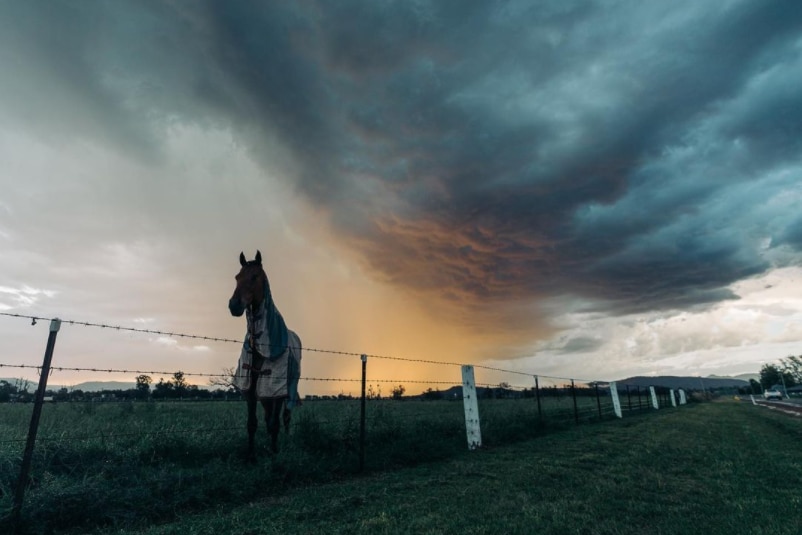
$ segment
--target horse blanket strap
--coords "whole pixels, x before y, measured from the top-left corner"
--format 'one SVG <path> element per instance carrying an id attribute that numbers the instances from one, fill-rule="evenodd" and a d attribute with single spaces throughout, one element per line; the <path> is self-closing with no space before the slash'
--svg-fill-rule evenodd
<path id="1" fill-rule="evenodd" d="M 272 370 L 270 368 L 257 370 L 252 366 L 249 363 L 245 362 L 247 363 L 243 363 L 242 368 L 246 370 L 251 370 L 251 374 L 256 373 L 260 375 L 270 375 L 272 374 Z"/>

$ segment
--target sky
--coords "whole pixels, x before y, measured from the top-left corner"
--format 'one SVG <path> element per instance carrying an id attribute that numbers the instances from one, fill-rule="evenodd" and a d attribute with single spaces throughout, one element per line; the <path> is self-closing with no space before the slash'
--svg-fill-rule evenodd
<path id="1" fill-rule="evenodd" d="M 783 1 L 459 1 L 103 2 L 0 2 L 0 312 L 238 339 L 244 335 L 244 320 L 227 312 L 241 250 L 250 259 L 260 249 L 277 306 L 303 342 L 305 378 L 354 380 L 360 376 L 360 359 L 333 351 L 485 365 L 531 374 L 606 380 L 636 375 L 729 375 L 757 372 L 763 363 L 802 353 L 802 16 L 802 3 Z M 64 325 L 58 336 L 53 366 L 216 373 L 237 363 L 237 344 Z M 40 364 L 47 336 L 47 324 L 0 315 L 0 364 Z M 407 382 L 409 391 L 425 389 L 424 381 L 460 381 L 459 368 L 371 358 L 368 379 Z M 86 380 L 134 380 L 131 374 L 57 371 L 50 382 L 70 385 Z M 306 381 L 306 391 L 357 391 L 352 381 Z M 484 372 L 477 382 L 527 384 L 528 376 Z M 0 376 L 31 376 L 28 369 L 0 368 Z"/>

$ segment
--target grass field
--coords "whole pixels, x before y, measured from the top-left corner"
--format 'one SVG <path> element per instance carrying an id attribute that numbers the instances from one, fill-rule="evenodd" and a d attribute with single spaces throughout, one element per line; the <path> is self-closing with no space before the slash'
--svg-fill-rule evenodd
<path id="1" fill-rule="evenodd" d="M 309 403 L 297 414 L 293 433 L 279 456 L 252 467 L 242 464 L 244 432 L 235 430 L 204 433 L 186 430 L 241 428 L 244 408 L 240 403 L 107 405 L 90 408 L 69 404 L 50 406 L 40 436 L 49 438 L 87 436 L 86 440 L 46 440 L 37 445 L 34 479 L 24 510 L 28 533 L 129 533 L 150 529 L 147 533 L 397 533 L 533 533 L 633 533 L 801 533 L 795 512 L 800 506 L 801 464 L 796 453 L 802 433 L 802 422 L 746 404 L 720 403 L 686 406 L 593 425 L 573 425 L 573 412 L 540 426 L 531 400 L 499 400 L 480 404 L 486 450 L 466 452 L 461 402 L 375 402 L 370 406 L 366 475 L 356 475 L 358 452 L 358 404 L 345 402 Z M 8 507 L 21 445 L 4 443 L 0 459 L 1 506 Z M 25 427 L 25 408 L 5 406 L 0 431 Z M 582 413 L 589 419 L 596 400 Z"/>

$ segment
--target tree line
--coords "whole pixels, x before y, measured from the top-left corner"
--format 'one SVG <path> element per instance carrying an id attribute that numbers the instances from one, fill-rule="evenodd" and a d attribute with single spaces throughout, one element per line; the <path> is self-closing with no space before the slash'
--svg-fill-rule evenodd
<path id="1" fill-rule="evenodd" d="M 89 392 L 78 389 L 61 388 L 56 390 L 48 389 L 45 394 L 46 398 L 56 402 L 65 401 L 124 400 L 132 401 L 137 400 L 198 399 L 212 400 L 221 399 L 228 399 L 239 396 L 239 392 L 231 386 L 210 390 L 193 385 L 187 383 L 184 372 L 178 371 L 171 378 L 165 381 L 162 377 L 155 385 L 150 375 L 140 375 L 135 378 L 135 387 L 131 389 L 107 389 Z M 0 379 L 0 402 L 29 402 L 33 400 L 36 388 L 32 382 L 24 379 L 18 379 L 11 382 Z"/>
<path id="2" fill-rule="evenodd" d="M 760 370 L 759 379 L 760 386 L 765 390 L 777 385 L 781 385 L 787 388 L 795 386 L 802 385 L 802 356 L 789 356 L 779 360 L 779 364 L 764 364 Z"/>

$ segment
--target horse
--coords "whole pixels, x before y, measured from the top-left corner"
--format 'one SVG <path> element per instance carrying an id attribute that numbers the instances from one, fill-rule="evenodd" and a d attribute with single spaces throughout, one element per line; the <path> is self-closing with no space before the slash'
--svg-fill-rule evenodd
<path id="1" fill-rule="evenodd" d="M 262 402 L 267 430 L 270 437 L 270 454 L 278 454 L 279 418 L 283 421 L 285 432 L 289 433 L 292 409 L 300 404 L 297 386 L 300 378 L 301 342 L 299 336 L 287 327 L 273 300 L 267 276 L 262 265 L 261 251 L 257 251 L 255 259 L 248 262 L 242 252 L 239 257 L 241 268 L 236 277 L 236 286 L 228 305 L 230 313 L 235 317 L 246 315 L 247 329 L 234 380 L 234 385 L 244 393 L 247 404 L 248 460 L 255 461 L 255 435 L 258 427 L 257 416 L 257 401 Z"/>

